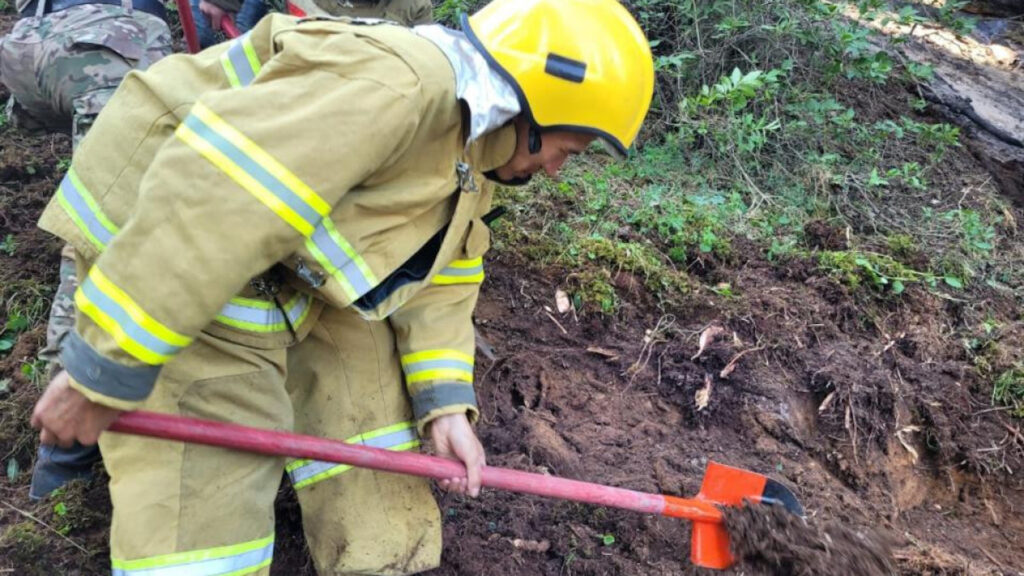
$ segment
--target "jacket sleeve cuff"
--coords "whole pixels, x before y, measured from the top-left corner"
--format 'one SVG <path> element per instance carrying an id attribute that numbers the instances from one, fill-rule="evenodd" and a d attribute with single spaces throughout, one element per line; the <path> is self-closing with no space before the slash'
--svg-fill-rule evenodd
<path id="1" fill-rule="evenodd" d="M 139 407 L 143 402 L 139 401 L 134 402 L 116 398 L 102 394 L 84 386 L 72 378 L 68 378 L 71 387 L 85 396 L 91 402 L 119 410 L 128 411 L 134 410 Z"/>
<path id="2" fill-rule="evenodd" d="M 61 351 L 61 359 L 77 390 L 85 395 L 91 401 L 121 409 L 125 406 L 135 407 L 148 397 L 160 372 L 160 366 L 126 366 L 115 362 L 103 356 L 97 352 L 75 332 L 71 332 L 65 337 Z"/>
<path id="3" fill-rule="evenodd" d="M 439 382 L 424 387 L 415 392 L 411 396 L 413 411 L 419 433 L 424 436 L 427 425 L 437 417 L 450 414 L 465 413 L 472 424 L 479 420 L 479 411 L 474 390 L 471 384 L 463 382 Z"/>

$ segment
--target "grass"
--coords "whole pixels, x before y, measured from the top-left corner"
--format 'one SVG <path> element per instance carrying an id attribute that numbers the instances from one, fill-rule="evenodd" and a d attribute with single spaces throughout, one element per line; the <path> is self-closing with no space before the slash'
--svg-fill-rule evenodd
<path id="1" fill-rule="evenodd" d="M 650 292 L 664 302 L 672 302 L 700 285 L 700 270 L 758 255 L 782 267 L 796 258 L 814 262 L 820 272 L 867 298 L 899 298 L 911 286 L 939 293 L 953 293 L 998 283 L 1016 290 L 1024 289 L 1024 265 L 1008 240 L 1015 228 L 989 182 L 960 184 L 960 172 L 949 160 L 961 145 L 959 129 L 913 112 L 920 104 L 914 85 L 931 77 L 929 68 L 900 62 L 875 48 L 875 32 L 841 16 L 837 5 L 814 1 L 671 3 L 660 0 L 635 0 L 629 4 L 652 40 L 659 80 L 648 128 L 628 164 L 594 153 L 565 167 L 561 183 L 538 180 L 525 189 L 502 189 L 497 202 L 512 206 L 517 226 L 501 225 L 497 245 L 513 245 L 541 263 L 555 263 L 568 268 L 575 299 L 585 309 L 614 314 L 623 295 L 614 280 L 621 270 L 638 276 Z M 804 230 L 817 220 L 846 233 L 845 247 L 822 249 Z M 904 10 L 899 17 L 909 21 L 955 17 L 947 11 L 930 15 Z M 862 14 L 882 13 L 882 2 L 858 2 Z"/>
<path id="2" fill-rule="evenodd" d="M 1024 418 L 1024 365 L 1018 364 L 1003 372 L 996 378 L 993 386 L 992 399 L 992 404 L 1010 407 L 1013 415 L 1019 418 Z"/>

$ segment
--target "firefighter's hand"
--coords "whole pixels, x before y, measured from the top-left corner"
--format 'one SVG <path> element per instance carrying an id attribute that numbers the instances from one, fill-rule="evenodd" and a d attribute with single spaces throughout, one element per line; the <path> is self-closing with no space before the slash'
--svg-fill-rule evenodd
<path id="1" fill-rule="evenodd" d="M 460 460 L 465 464 L 468 476 L 440 480 L 439 484 L 443 489 L 475 497 L 479 495 L 482 477 L 482 468 L 486 465 L 484 450 L 465 414 L 461 413 L 439 416 L 430 423 L 430 433 L 436 453 L 440 456 Z"/>
<path id="2" fill-rule="evenodd" d="M 222 24 L 223 18 L 229 14 L 229 12 L 220 7 L 205 0 L 200 0 L 199 9 L 202 14 L 206 16 L 213 30 L 218 31 L 222 30 Z"/>
<path id="3" fill-rule="evenodd" d="M 40 438 L 42 444 L 50 445 L 56 444 L 62 447 L 70 447 L 75 440 L 84 445 L 93 445 L 97 443 L 100 433 L 108 427 L 122 411 L 91 402 L 82 394 L 70 386 L 70 378 L 66 371 L 61 371 L 51 382 L 35 406 L 31 420 L 31 426 L 41 430 Z"/>

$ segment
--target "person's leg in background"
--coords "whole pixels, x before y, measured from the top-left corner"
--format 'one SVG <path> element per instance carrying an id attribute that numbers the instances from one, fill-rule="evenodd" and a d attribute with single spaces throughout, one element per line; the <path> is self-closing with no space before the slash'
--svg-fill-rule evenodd
<path id="1" fill-rule="evenodd" d="M 49 129 L 71 131 L 73 149 L 77 148 L 95 119 L 126 75 L 133 69 L 143 69 L 172 52 L 170 31 L 166 23 L 155 16 L 139 12 L 127 15 L 117 6 L 76 6 L 38 19 L 39 28 L 26 27 L 15 41 L 4 46 L 4 79 L 12 93 L 10 106 L 25 107 L 32 117 L 44 118 Z M 98 447 L 75 443 L 72 447 L 39 446 L 30 489 L 30 498 L 41 499 L 72 480 L 91 477 L 94 465 L 102 459 Z M 48 363 L 50 380 L 62 369 L 58 359 L 62 339 L 75 325 L 74 293 L 77 288 L 73 250 L 67 245 L 62 252 L 59 283 L 53 302 L 47 328 L 47 344 L 38 356 Z M 89 41 L 79 41 L 82 36 L 92 38 L 105 31 L 104 36 L 117 50 Z"/>
<path id="2" fill-rule="evenodd" d="M 200 47 L 204 49 L 216 44 L 220 41 L 219 33 L 214 31 L 208 19 L 199 9 L 200 0 L 190 0 L 193 19 L 195 25 Z"/>
<path id="3" fill-rule="evenodd" d="M 240 31 L 245 32 L 255 26 L 268 12 L 268 8 L 265 0 L 244 0 L 240 9 L 235 18 L 235 22 Z"/>

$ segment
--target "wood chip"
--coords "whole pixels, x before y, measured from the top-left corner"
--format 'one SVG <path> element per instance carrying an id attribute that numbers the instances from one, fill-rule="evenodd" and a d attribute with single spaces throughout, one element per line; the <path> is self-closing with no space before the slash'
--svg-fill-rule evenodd
<path id="1" fill-rule="evenodd" d="M 712 378 L 711 374 L 705 374 L 705 383 L 703 387 L 696 392 L 695 397 L 696 411 L 701 411 L 708 406 L 712 389 Z"/>
<path id="2" fill-rule="evenodd" d="M 555 295 L 556 307 L 559 313 L 564 314 L 571 309 L 571 303 L 569 298 L 566 292 L 560 289 L 557 289 Z"/>
<path id="3" fill-rule="evenodd" d="M 587 352 L 599 355 L 605 357 L 609 361 L 617 360 L 619 357 L 618 353 L 607 349 L 594 346 L 591 346 L 586 349 Z"/>
<path id="4" fill-rule="evenodd" d="M 547 539 L 538 541 L 517 539 L 512 539 L 511 543 L 514 547 L 525 551 L 543 553 L 548 551 L 551 546 L 549 541 Z"/>

